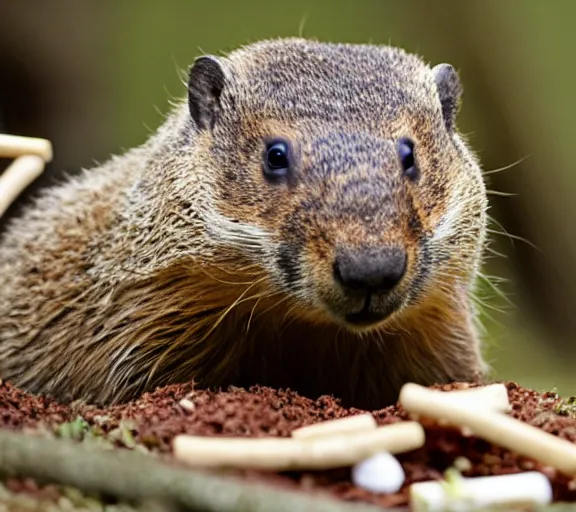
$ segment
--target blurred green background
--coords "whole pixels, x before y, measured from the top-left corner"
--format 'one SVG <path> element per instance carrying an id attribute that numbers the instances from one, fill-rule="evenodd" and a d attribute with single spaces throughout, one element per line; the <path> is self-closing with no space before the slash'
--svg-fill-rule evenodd
<path id="1" fill-rule="evenodd" d="M 528 240 L 530 244 L 494 233 L 492 247 L 504 256 L 489 258 L 484 272 L 505 279 L 499 286 L 512 304 L 487 289 L 484 297 L 489 358 L 499 378 L 512 379 L 539 389 L 556 389 L 562 394 L 576 394 L 576 383 L 572 370 L 576 355 L 576 232 L 576 179 L 572 153 L 576 148 L 576 67 L 574 63 L 576 2 L 568 0 L 440 0 L 271 1 L 97 0 L 0 0 L 0 131 L 48 138 L 54 142 L 56 159 L 30 193 L 62 175 L 89 166 L 140 142 L 159 125 L 171 99 L 186 93 L 179 74 L 201 53 L 224 52 L 260 38 L 301 35 L 327 41 L 389 43 L 422 55 L 429 63 L 450 62 L 459 70 L 466 92 L 458 125 L 480 157 L 485 170 L 508 169 L 487 175 L 490 190 L 515 194 L 511 196 L 491 195 L 491 215 L 502 225 L 493 228 Z M 22 201 L 8 213 L 17 213 Z"/>

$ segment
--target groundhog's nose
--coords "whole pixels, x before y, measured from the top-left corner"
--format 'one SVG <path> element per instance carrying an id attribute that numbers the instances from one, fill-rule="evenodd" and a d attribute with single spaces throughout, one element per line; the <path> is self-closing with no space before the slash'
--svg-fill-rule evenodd
<path id="1" fill-rule="evenodd" d="M 393 248 L 369 248 L 339 251 L 334 264 L 334 275 L 336 280 L 343 288 L 347 294 L 358 295 L 381 292 L 389 292 L 400 282 L 406 270 L 407 255 L 404 249 L 395 247 Z"/>

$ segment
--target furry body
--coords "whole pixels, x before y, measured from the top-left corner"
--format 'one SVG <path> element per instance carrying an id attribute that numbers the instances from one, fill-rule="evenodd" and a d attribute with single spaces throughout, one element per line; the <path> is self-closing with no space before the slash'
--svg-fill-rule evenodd
<path id="1" fill-rule="evenodd" d="M 200 61 L 191 70 L 188 100 L 176 106 L 161 128 L 145 144 L 42 193 L 19 219 L 14 220 L 0 242 L 0 376 L 28 390 L 67 400 L 79 398 L 104 404 L 129 399 L 158 385 L 192 379 L 205 386 L 260 384 L 293 388 L 309 396 L 330 393 L 357 407 L 380 407 L 395 401 L 400 386 L 408 380 L 424 384 L 476 378 L 484 372 L 471 297 L 481 259 L 486 229 L 486 195 L 478 164 L 453 126 L 460 95 L 458 78 L 446 68 L 430 68 L 418 58 L 397 49 L 367 45 L 337 45 L 292 39 L 260 42 L 235 51 L 225 58 Z M 392 293 L 373 295 L 371 306 L 387 318 L 365 329 L 346 324 L 345 314 L 361 307 L 360 299 L 344 294 L 334 281 L 332 266 L 339 247 L 403 247 L 407 255 L 406 275 Z M 265 142 L 276 136 L 289 141 L 294 163 L 288 179 L 272 183 L 262 175 L 262 155 Z M 412 182 L 402 175 L 394 140 L 409 136 L 414 142 L 420 177 Z"/>

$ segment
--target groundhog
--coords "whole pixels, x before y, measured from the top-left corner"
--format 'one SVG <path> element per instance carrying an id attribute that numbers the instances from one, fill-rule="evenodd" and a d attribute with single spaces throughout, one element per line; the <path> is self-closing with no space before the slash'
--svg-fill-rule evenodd
<path id="1" fill-rule="evenodd" d="M 129 400 L 157 386 L 191 380 L 206 388 L 259 385 L 289 388 L 311 397 L 331 393 L 346 405 L 372 410 L 395 402 L 401 385 L 409 381 L 423 384 L 482 379 L 486 372 L 472 297 L 485 243 L 487 201 L 480 166 L 455 126 L 462 92 L 459 77 L 450 64 L 427 65 L 421 58 L 396 48 L 376 45 L 336 44 L 293 38 L 255 42 L 221 57 L 199 56 L 188 71 L 187 96 L 177 103 L 157 132 L 139 147 L 42 191 L 4 233 L 0 245 L 0 376 L 31 392 L 48 395 L 64 402 L 77 399 L 105 405 Z"/>

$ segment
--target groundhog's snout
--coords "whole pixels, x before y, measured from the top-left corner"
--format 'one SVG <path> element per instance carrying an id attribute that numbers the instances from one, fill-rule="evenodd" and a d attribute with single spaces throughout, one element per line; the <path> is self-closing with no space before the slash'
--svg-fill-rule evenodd
<path id="1" fill-rule="evenodd" d="M 389 314 L 389 310 L 373 307 L 380 297 L 388 295 L 400 283 L 406 272 L 407 264 L 407 255 L 404 249 L 397 247 L 384 248 L 380 247 L 363 247 L 350 249 L 340 249 L 337 253 L 333 266 L 334 279 L 346 297 L 350 299 L 362 301 L 362 308 L 357 311 L 348 313 L 345 317 L 347 322 L 357 325 L 368 325 L 380 321 Z"/>
<path id="2" fill-rule="evenodd" d="M 411 199 L 412 175 L 406 176 L 404 167 L 413 168 L 411 162 L 405 163 L 402 157 L 413 145 L 369 133 L 353 132 L 338 132 L 315 139 L 302 159 L 304 171 L 297 176 L 303 184 L 298 190 L 303 196 L 290 220 L 293 232 L 304 233 L 304 238 L 309 240 L 304 249 L 302 275 L 315 305 L 331 318 L 355 331 L 364 331 L 376 327 L 404 306 L 418 261 L 418 248 L 407 227 L 413 215 Z"/>
<path id="3" fill-rule="evenodd" d="M 405 273 L 407 257 L 405 250 L 398 248 L 383 249 L 371 248 L 363 249 L 341 250 L 337 256 L 333 266 L 335 279 L 342 287 L 345 293 L 352 295 L 387 292 L 393 289 L 400 281 Z"/>

